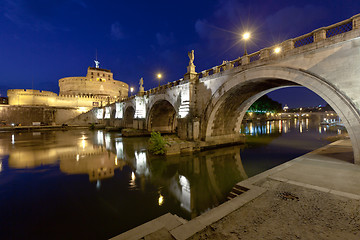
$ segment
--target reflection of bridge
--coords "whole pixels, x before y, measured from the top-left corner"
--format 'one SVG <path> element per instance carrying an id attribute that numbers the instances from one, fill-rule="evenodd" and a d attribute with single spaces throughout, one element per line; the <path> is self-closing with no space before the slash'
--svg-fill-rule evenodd
<path id="1" fill-rule="evenodd" d="M 191 60 L 184 78 L 145 92 L 139 92 L 138 95 L 101 109 L 93 110 L 98 120 L 114 126 L 130 126 L 140 129 L 157 130 L 169 132 L 177 131 L 179 136 L 184 139 L 220 143 L 231 142 L 239 136 L 240 124 L 247 110 L 253 102 L 265 94 L 277 89 L 297 85 L 307 87 L 328 102 L 342 120 L 350 136 L 354 151 L 355 163 L 360 164 L 360 69 L 357 65 L 360 61 L 360 14 L 349 19 L 331 26 L 318 29 L 308 34 L 283 42 L 277 46 L 270 47 L 201 72 L 197 74 Z M 282 47 L 279 54 L 274 53 L 275 47 Z"/>

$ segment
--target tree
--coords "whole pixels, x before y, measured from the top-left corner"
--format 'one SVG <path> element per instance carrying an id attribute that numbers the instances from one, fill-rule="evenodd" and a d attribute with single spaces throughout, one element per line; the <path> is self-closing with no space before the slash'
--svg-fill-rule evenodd
<path id="1" fill-rule="evenodd" d="M 249 109 L 249 111 L 258 112 L 277 112 L 282 110 L 282 104 L 278 102 L 273 100 L 266 95 L 264 95 L 253 103 Z"/>

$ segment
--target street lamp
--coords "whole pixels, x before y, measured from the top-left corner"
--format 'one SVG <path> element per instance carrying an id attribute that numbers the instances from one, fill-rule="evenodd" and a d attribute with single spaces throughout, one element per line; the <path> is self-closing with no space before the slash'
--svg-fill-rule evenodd
<path id="1" fill-rule="evenodd" d="M 159 88 L 160 86 L 160 81 L 162 77 L 162 74 L 160 73 L 158 73 L 157 76 L 159 83 Z"/>
<path id="2" fill-rule="evenodd" d="M 248 39 L 250 39 L 251 36 L 249 32 L 245 32 L 242 36 L 242 38 L 244 41 L 244 55 L 247 55 L 246 43 Z"/>
<path id="3" fill-rule="evenodd" d="M 279 54 L 281 52 L 281 48 L 280 47 L 276 47 L 274 50 L 275 55 L 276 54 Z"/>
<path id="4" fill-rule="evenodd" d="M 131 87 L 130 89 L 131 95 L 131 97 L 134 90 L 134 87 Z"/>

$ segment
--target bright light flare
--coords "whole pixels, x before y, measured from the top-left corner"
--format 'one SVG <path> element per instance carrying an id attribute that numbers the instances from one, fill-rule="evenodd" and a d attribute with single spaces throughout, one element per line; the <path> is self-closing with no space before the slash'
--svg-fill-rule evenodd
<path id="1" fill-rule="evenodd" d="M 161 79 L 162 78 L 162 74 L 160 73 L 158 73 L 157 76 L 158 79 Z"/>
<path id="2" fill-rule="evenodd" d="M 248 40 L 251 36 L 252 35 L 248 32 L 245 32 L 242 36 L 243 40 Z"/>
<path id="3" fill-rule="evenodd" d="M 280 47 L 276 47 L 274 50 L 275 55 L 276 54 L 279 54 L 281 52 L 281 48 Z"/>

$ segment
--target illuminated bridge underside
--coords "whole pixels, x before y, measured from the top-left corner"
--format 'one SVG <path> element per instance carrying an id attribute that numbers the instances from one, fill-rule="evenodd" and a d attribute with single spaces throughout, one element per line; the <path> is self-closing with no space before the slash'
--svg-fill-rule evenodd
<path id="1" fill-rule="evenodd" d="M 152 130 L 162 132 L 169 132 L 167 133 L 174 132 L 174 131 L 176 127 L 176 112 L 174 108 L 168 101 L 164 100 L 155 103 L 152 108 L 149 115 L 149 122 L 148 127 L 150 131 Z"/>
<path id="2" fill-rule="evenodd" d="M 268 92 L 279 88 L 298 84 L 291 82 L 283 80 L 273 79 L 260 79 L 260 80 L 248 82 L 243 84 L 238 85 L 229 91 L 225 94 L 224 99 L 221 103 L 215 114 L 211 129 L 211 136 L 234 134 L 239 133 L 239 127 L 244 114 L 248 108 L 247 105 L 251 106 L 252 102 Z M 245 104 L 249 102 L 251 104 Z"/>

